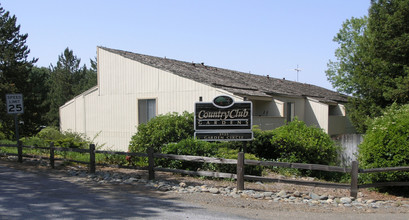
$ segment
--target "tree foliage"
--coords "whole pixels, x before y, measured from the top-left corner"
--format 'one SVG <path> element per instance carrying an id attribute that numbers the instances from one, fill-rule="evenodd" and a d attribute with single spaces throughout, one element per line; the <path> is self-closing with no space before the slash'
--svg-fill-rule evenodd
<path id="1" fill-rule="evenodd" d="M 20 125 L 20 134 L 23 136 L 29 136 L 34 134 L 39 131 L 39 128 L 45 125 L 58 125 L 59 119 L 58 113 L 60 106 L 70 99 L 92 87 L 97 84 L 96 69 L 96 61 L 91 59 L 91 68 L 87 69 L 85 65 L 81 67 L 80 60 L 74 55 L 73 51 L 68 48 L 60 55 L 56 65 L 49 68 L 43 67 L 35 67 L 36 57 L 29 61 L 28 56 L 30 51 L 26 45 L 28 34 L 20 34 L 20 25 L 17 25 L 17 19 L 15 15 L 11 15 L 0 6 L 0 125 L 1 123 L 0 131 L 5 137 L 11 139 L 14 133 L 14 123 L 13 116 L 7 114 L 5 99 L 5 95 L 11 93 L 22 93 L 24 100 L 24 114 L 19 116 L 19 121 L 24 122 Z"/>
<path id="2" fill-rule="evenodd" d="M 46 114 L 49 110 L 48 92 L 50 88 L 48 80 L 50 76 L 50 72 L 48 68 L 42 67 L 33 67 L 29 74 L 27 85 L 27 94 L 24 100 L 24 105 L 26 109 L 22 117 L 24 122 L 24 126 L 23 135 L 31 135 L 37 133 L 41 127 L 47 125 L 47 121 Z"/>
<path id="3" fill-rule="evenodd" d="M 73 51 L 68 48 L 66 48 L 62 54 L 58 58 L 56 66 L 51 66 L 50 69 L 51 73 L 49 82 L 50 88 L 48 96 L 50 101 L 50 109 L 47 115 L 48 120 L 50 125 L 59 126 L 59 107 L 63 105 L 63 104 L 77 95 L 96 85 L 96 70 L 92 69 L 88 70 L 86 66 L 80 66 L 81 59 L 77 58 Z M 94 63 L 94 69 L 95 67 L 95 61 Z"/>
<path id="4" fill-rule="evenodd" d="M 337 90 L 344 93 L 351 94 L 355 91 L 358 85 L 356 83 L 354 79 L 354 74 L 355 68 L 359 62 L 359 46 L 363 39 L 363 33 L 366 28 L 367 24 L 367 17 L 360 18 L 356 18 L 352 17 L 351 19 L 347 19 L 343 24 L 339 32 L 333 39 L 333 41 L 339 43 L 339 48 L 337 48 L 335 52 L 335 56 L 338 61 L 336 62 L 330 60 L 328 64 L 328 68 L 326 72 L 328 79 Z"/>
<path id="5" fill-rule="evenodd" d="M 5 95 L 9 93 L 22 93 L 25 101 L 28 102 L 34 102 L 36 101 L 30 98 L 33 88 L 30 82 L 30 73 L 34 63 L 38 60 L 34 58 L 31 60 L 27 59 L 30 52 L 26 43 L 28 34 L 20 34 L 20 25 L 17 25 L 17 19 L 15 15 L 11 15 L 0 6 L 0 122 L 2 125 L 2 131 L 9 139 L 12 136 L 14 129 L 13 117 L 7 114 L 6 108 Z M 30 118 L 29 115 L 35 114 L 35 107 L 30 105 L 26 105 L 25 110 L 26 115 L 22 116 L 26 119 Z M 27 120 L 27 123 L 23 126 L 26 128 L 32 127 L 35 120 Z"/>
<path id="6" fill-rule="evenodd" d="M 348 93 L 352 95 L 351 101 L 347 108 L 352 121 L 359 131 L 364 132 L 366 129 L 366 121 L 381 114 L 383 108 L 389 106 L 393 103 L 404 104 L 409 102 L 409 25 L 409 0 L 372 0 L 368 15 L 368 17 L 347 20 L 340 31 L 334 39 L 340 46 L 335 53 L 337 61 L 330 61 L 326 72 L 329 80 L 338 91 Z"/>

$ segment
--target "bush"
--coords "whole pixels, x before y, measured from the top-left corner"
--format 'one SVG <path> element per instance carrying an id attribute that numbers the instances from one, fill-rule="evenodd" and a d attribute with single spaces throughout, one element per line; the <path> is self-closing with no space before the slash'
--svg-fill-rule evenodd
<path id="1" fill-rule="evenodd" d="M 198 140 L 191 137 L 183 140 L 178 143 L 173 143 L 162 146 L 162 153 L 167 154 L 186 155 L 199 156 L 214 157 L 217 153 L 217 144 Z M 165 159 L 159 159 L 161 160 L 155 161 L 159 166 L 172 168 L 176 169 L 180 169 L 191 170 L 195 171 L 199 169 L 206 169 L 207 165 L 204 163 Z"/>
<path id="2" fill-rule="evenodd" d="M 219 147 L 216 156 L 218 158 L 232 159 L 236 159 L 237 161 L 239 149 L 232 149 L 225 147 Z M 213 164 L 213 169 L 219 172 L 234 173 L 238 172 L 237 171 L 237 165 L 235 164 Z M 245 165 L 244 171 L 246 176 L 247 175 L 261 175 L 263 170 L 263 167 L 259 166 L 249 165 Z M 248 160 L 261 160 L 254 155 L 255 154 L 246 153 L 245 155 L 245 159 Z"/>
<path id="3" fill-rule="evenodd" d="M 207 142 L 199 140 L 193 138 L 189 138 L 176 143 L 172 143 L 162 147 L 162 153 L 166 154 L 187 155 L 200 156 L 221 158 L 230 159 L 237 159 L 239 149 L 231 149 L 232 143 L 228 142 Z M 176 169 L 193 170 L 193 171 L 200 170 L 211 170 L 221 172 L 236 173 L 236 165 L 228 164 L 210 164 L 198 162 L 183 161 L 177 160 L 162 159 L 157 161 L 158 165 L 163 167 L 167 167 Z M 245 173 L 251 175 L 261 175 L 262 168 L 258 166 L 245 166 Z M 245 157 L 247 159 L 257 160 L 259 159 L 252 154 L 246 154 Z"/>
<path id="4" fill-rule="evenodd" d="M 301 163 L 331 165 L 338 165 L 338 153 L 341 147 L 332 140 L 328 134 L 321 129 L 311 126 L 307 126 L 303 121 L 295 120 L 272 131 L 271 148 L 278 156 L 275 160 L 280 162 Z M 312 176 L 328 180 L 337 180 L 343 177 L 340 173 L 333 173 L 322 171 L 316 171 L 297 169 L 281 168 L 277 168 L 274 170 L 286 175 L 290 174 L 295 175 Z"/>
<path id="5" fill-rule="evenodd" d="M 29 146 L 48 147 L 50 146 L 50 143 L 44 139 L 41 138 L 37 136 L 32 136 L 34 137 L 24 138 L 23 140 L 23 144 Z"/>
<path id="6" fill-rule="evenodd" d="M 279 156 L 278 160 L 290 162 L 329 165 L 337 165 L 338 151 L 340 147 L 330 138 L 330 136 L 321 129 L 314 127 L 308 127 L 303 121 L 295 120 L 274 130 L 273 129 L 271 142 L 272 148 L 278 152 Z"/>
<path id="7" fill-rule="evenodd" d="M 5 140 L 6 139 L 6 135 L 2 132 L 2 127 L 3 129 L 2 123 L 0 123 L 0 140 Z"/>
<path id="8" fill-rule="evenodd" d="M 194 117 L 192 113 L 185 112 L 181 115 L 175 112 L 171 114 L 169 113 L 165 115 L 160 115 L 152 119 L 146 124 L 142 124 L 138 126 L 138 131 L 131 139 L 129 148 L 130 152 L 146 152 L 148 147 L 153 147 L 155 150 L 155 152 L 161 152 L 161 147 L 165 144 L 174 142 L 178 142 L 182 140 L 194 136 L 193 119 Z"/>
<path id="9" fill-rule="evenodd" d="M 36 136 L 24 139 L 24 143 L 27 145 L 34 145 L 38 146 L 47 147 L 52 142 L 54 142 L 54 146 L 72 148 L 88 148 L 88 145 L 92 142 L 84 135 L 79 133 L 66 131 L 67 132 L 60 132 L 57 128 L 53 127 L 46 127 L 39 132 Z"/>
<path id="10" fill-rule="evenodd" d="M 409 166 L 409 105 L 398 106 L 397 104 L 394 104 L 385 110 L 382 116 L 375 118 L 368 123 L 368 128 L 363 141 L 359 146 L 359 154 L 358 158 L 361 168 L 379 168 L 405 166 Z M 363 181 L 369 183 L 377 182 L 400 181 L 409 181 L 409 172 L 384 172 L 382 173 L 373 173 L 362 176 Z"/>
<path id="11" fill-rule="evenodd" d="M 261 130 L 256 127 L 254 128 L 253 129 L 254 139 L 248 144 L 247 151 L 249 153 L 255 154 L 258 157 L 269 160 L 273 160 L 277 159 L 280 155 L 278 148 L 275 147 L 271 142 L 274 133 L 272 130 L 264 131 Z"/>

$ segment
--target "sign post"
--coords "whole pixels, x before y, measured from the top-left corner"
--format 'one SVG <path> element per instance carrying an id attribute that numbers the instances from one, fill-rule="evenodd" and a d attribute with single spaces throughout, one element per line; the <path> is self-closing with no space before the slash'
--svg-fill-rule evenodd
<path id="1" fill-rule="evenodd" d="M 225 95 L 214 97 L 213 102 L 195 102 L 195 117 L 194 121 L 195 135 L 196 138 L 206 141 L 249 141 L 253 139 L 252 124 L 252 102 L 248 101 L 238 102 L 234 102 L 233 98 Z M 237 163 L 237 190 L 244 190 L 244 152 L 239 152 Z"/>
<path id="2" fill-rule="evenodd" d="M 22 114 L 24 113 L 23 96 L 22 94 L 6 94 L 6 101 L 7 113 L 10 114 L 14 114 L 15 125 L 16 135 L 17 144 L 19 144 L 19 137 L 18 118 L 18 114 Z"/>

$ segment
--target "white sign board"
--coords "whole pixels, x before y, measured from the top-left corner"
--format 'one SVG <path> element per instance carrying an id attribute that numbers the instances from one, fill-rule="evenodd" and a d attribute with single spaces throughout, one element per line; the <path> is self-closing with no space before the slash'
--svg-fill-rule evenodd
<path id="1" fill-rule="evenodd" d="M 22 94 L 6 94 L 6 98 L 7 112 L 9 114 L 20 114 L 24 113 L 23 96 Z"/>

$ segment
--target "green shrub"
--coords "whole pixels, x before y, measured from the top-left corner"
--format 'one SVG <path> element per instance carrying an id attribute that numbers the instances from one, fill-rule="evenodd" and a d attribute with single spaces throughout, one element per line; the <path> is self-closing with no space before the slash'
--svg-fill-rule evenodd
<path id="1" fill-rule="evenodd" d="M 64 135 L 57 129 L 59 128 L 53 127 L 46 127 L 39 132 L 38 132 L 36 136 L 42 139 L 50 141 L 50 140 L 54 140 L 63 139 L 64 137 Z"/>
<path id="2" fill-rule="evenodd" d="M 321 129 L 311 126 L 307 126 L 304 121 L 295 120 L 272 131 L 271 146 L 272 151 L 276 152 L 279 156 L 275 160 L 280 162 L 301 163 L 331 165 L 338 165 L 338 153 L 341 147 L 332 140 L 328 134 Z M 336 180 L 343 177 L 338 173 L 333 173 L 321 171 L 315 171 L 298 169 L 276 168 L 274 170 L 284 174 L 311 176 L 317 177 L 321 179 Z"/>
<path id="3" fill-rule="evenodd" d="M 176 143 L 172 143 L 162 147 L 162 153 L 167 154 L 185 155 L 200 156 L 220 158 L 231 159 L 237 159 L 238 154 L 239 150 L 228 148 L 233 146 L 231 142 L 207 142 L 199 140 L 193 138 L 189 138 Z M 212 164 L 197 162 L 184 161 L 178 160 L 161 159 L 156 162 L 157 164 L 163 167 L 167 167 L 176 169 L 193 170 L 193 171 L 200 170 L 210 170 L 214 171 L 232 173 L 236 173 L 236 165 L 230 164 Z M 258 166 L 245 166 L 245 173 L 251 175 L 261 175 L 262 168 Z M 247 159 L 257 160 L 259 159 L 252 154 L 246 154 L 245 157 Z"/>
<path id="4" fill-rule="evenodd" d="M 273 149 L 277 149 L 279 155 L 278 159 L 282 161 L 314 164 L 333 165 L 337 164 L 339 146 L 330 137 L 330 136 L 321 129 L 315 127 L 307 126 L 304 121 L 295 120 L 274 130 L 273 129 L 271 143 Z"/>
<path id="5" fill-rule="evenodd" d="M 236 159 L 237 161 L 239 149 L 232 149 L 225 147 L 219 147 L 216 156 L 217 158 L 232 159 Z M 235 164 L 213 164 L 213 169 L 218 172 L 235 173 L 237 172 L 237 165 Z M 263 167 L 259 166 L 249 165 L 245 165 L 244 171 L 245 175 L 261 175 L 263 170 Z M 261 160 L 253 154 L 247 153 L 245 155 L 245 159 L 248 160 Z"/>
<path id="6" fill-rule="evenodd" d="M 153 147 L 155 150 L 155 152 L 161 152 L 161 147 L 165 144 L 176 142 L 193 136 L 194 132 L 193 123 L 193 114 L 186 112 L 181 115 L 175 112 L 176 113 L 169 113 L 165 115 L 160 115 L 152 119 L 146 124 L 142 124 L 138 126 L 138 131 L 131 139 L 129 148 L 130 152 L 146 152 L 148 147 Z"/>
<path id="7" fill-rule="evenodd" d="M 1 121 L 0 123 L 0 140 L 5 140 L 6 139 L 6 135 L 2 132 L 3 127 Z"/>
<path id="8" fill-rule="evenodd" d="M 250 153 L 255 154 L 257 157 L 269 160 L 273 160 L 277 159 L 280 155 L 278 148 L 275 147 L 271 142 L 274 132 L 271 130 L 264 131 L 259 129 L 255 126 L 253 130 L 254 139 L 248 144 L 247 148 L 247 152 Z"/>
<path id="9" fill-rule="evenodd" d="M 375 118 L 368 123 L 368 128 L 363 141 L 359 146 L 359 153 L 358 158 L 361 168 L 379 168 L 405 166 L 409 166 L 409 105 L 398 106 L 397 104 L 394 104 L 385 110 L 382 116 Z M 364 182 L 370 183 L 377 182 L 400 181 L 409 181 L 409 172 L 383 172 L 381 173 L 374 173 L 363 175 L 361 175 Z"/>
<path id="10" fill-rule="evenodd" d="M 163 146 L 161 150 L 165 154 L 188 155 L 197 156 L 214 157 L 217 153 L 217 149 L 218 147 L 216 143 L 212 143 L 198 140 L 191 137 L 183 140 L 177 143 L 171 143 Z M 159 166 L 172 168 L 176 169 L 180 169 L 191 170 L 195 171 L 199 169 L 205 169 L 209 166 L 204 163 L 177 160 L 162 159 L 155 161 Z"/>
<path id="11" fill-rule="evenodd" d="M 96 159 L 97 163 L 104 163 L 113 165 L 128 166 L 130 165 L 126 158 L 127 157 L 123 155 L 107 154 L 96 154 Z"/>
<path id="12" fill-rule="evenodd" d="M 68 131 L 60 132 L 57 128 L 53 127 L 46 127 L 39 132 L 36 136 L 25 139 L 24 143 L 27 145 L 34 145 L 46 147 L 52 142 L 54 142 L 54 146 L 58 147 L 81 148 L 88 148 L 88 145 L 92 142 L 83 134 Z"/>

